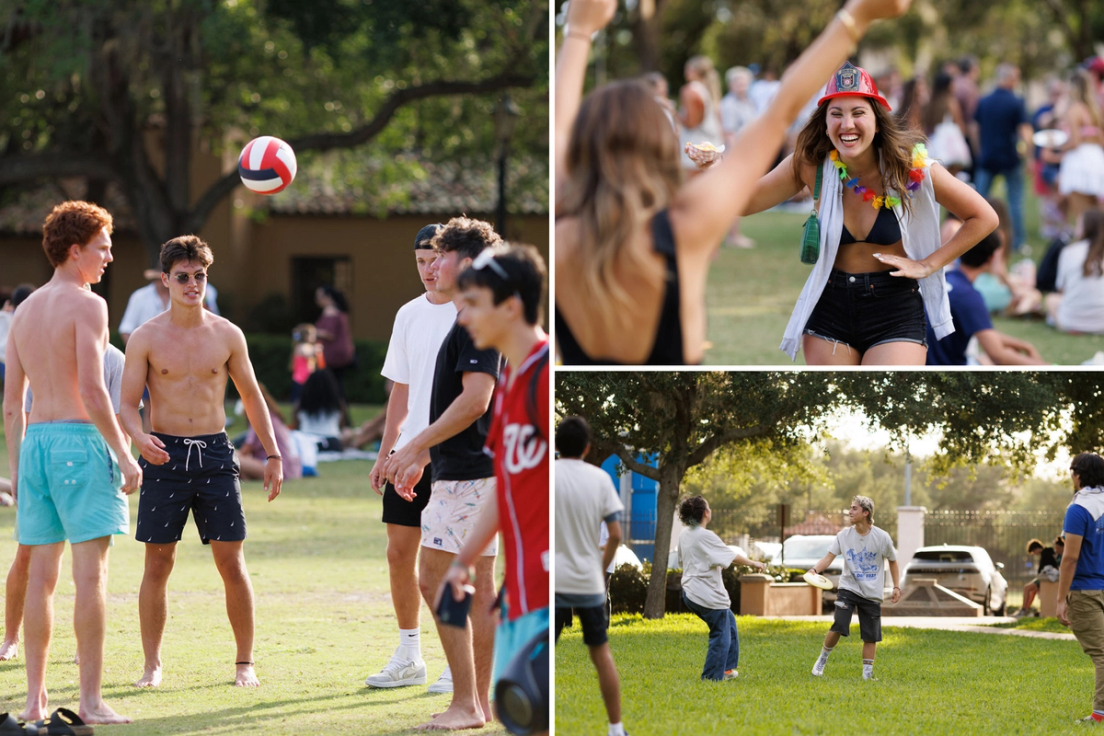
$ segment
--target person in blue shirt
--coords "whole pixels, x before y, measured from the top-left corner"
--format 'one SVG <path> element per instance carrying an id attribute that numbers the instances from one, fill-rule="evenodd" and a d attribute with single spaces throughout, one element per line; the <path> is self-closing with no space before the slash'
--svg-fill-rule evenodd
<path id="1" fill-rule="evenodd" d="M 982 295 L 972 284 L 979 275 L 990 270 L 994 256 L 1002 243 L 1002 235 L 1000 228 L 989 234 L 971 249 L 959 257 L 958 268 L 948 271 L 946 275 L 954 332 L 938 341 L 929 322 L 927 326 L 928 351 L 926 360 L 928 365 L 967 365 L 967 348 L 972 337 L 977 336 L 981 348 L 995 365 L 1036 365 L 1045 364 L 1036 348 L 1030 343 L 1000 332 L 994 328 Z"/>
<path id="2" fill-rule="evenodd" d="M 1065 548 L 1060 568 L 1057 615 L 1060 621 L 1069 627 L 1095 666 L 1095 693 L 1092 713 L 1081 721 L 1089 723 L 1104 721 L 1104 458 L 1095 453 L 1086 452 L 1078 455 L 1072 460 L 1070 469 L 1075 495 L 1067 510 L 1064 522 Z"/>
<path id="3" fill-rule="evenodd" d="M 980 142 L 980 151 L 975 172 L 977 191 L 984 197 L 988 197 L 992 181 L 1000 175 L 1005 181 L 1014 234 L 1013 250 L 1019 251 L 1025 241 L 1025 230 L 1023 220 L 1023 182 L 1022 161 L 1018 148 L 1020 141 L 1030 142 L 1032 131 L 1023 100 L 1012 91 L 1020 83 L 1020 70 L 1013 64 L 999 64 L 996 71 L 996 89 L 979 101 L 974 117 L 977 123 Z"/>

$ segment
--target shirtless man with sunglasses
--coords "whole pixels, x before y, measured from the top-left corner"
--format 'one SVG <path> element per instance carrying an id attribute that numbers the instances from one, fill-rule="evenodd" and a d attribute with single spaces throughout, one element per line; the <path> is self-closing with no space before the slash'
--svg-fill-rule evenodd
<path id="1" fill-rule="evenodd" d="M 162 282 L 170 291 L 170 309 L 138 327 L 128 340 L 122 390 L 121 419 L 140 450 L 144 476 L 139 504 L 136 538 L 146 544 L 145 570 L 138 603 L 146 670 L 136 686 L 157 687 L 162 679 L 161 645 L 167 619 L 167 582 L 175 561 L 175 550 L 191 510 L 202 543 L 211 545 L 214 560 L 225 586 L 228 615 L 237 646 L 235 686 L 258 686 L 253 664 L 254 614 L 253 592 L 243 553 L 246 525 L 242 506 L 237 456 L 226 435 L 224 402 L 227 379 L 233 379 L 250 421 L 268 455 L 263 483 L 271 501 L 281 492 L 282 466 L 268 410 L 249 360 L 245 338 L 239 327 L 203 308 L 208 270 L 214 259 L 207 244 L 190 234 L 166 242 L 161 249 Z M 143 433 L 137 407 L 145 386 L 149 386 L 152 433 Z"/>

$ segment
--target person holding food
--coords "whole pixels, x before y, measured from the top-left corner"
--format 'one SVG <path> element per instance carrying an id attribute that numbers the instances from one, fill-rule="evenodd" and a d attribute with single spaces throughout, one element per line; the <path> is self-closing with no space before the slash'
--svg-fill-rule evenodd
<path id="1" fill-rule="evenodd" d="M 556 281 L 556 331 L 562 364 L 697 364 L 703 359 L 706 332 L 705 285 L 713 254 L 753 193 L 755 182 L 770 166 L 798 112 L 850 52 L 874 20 L 899 16 L 909 7 L 911 0 L 850 0 L 831 23 L 790 68 L 775 99 L 759 118 L 748 125 L 717 168 L 683 183 L 678 138 L 651 92 L 637 81 L 613 82 L 581 99 L 592 34 L 607 26 L 617 7 L 617 0 L 573 0 L 570 5 L 556 72 L 555 143 L 557 182 L 556 271 L 579 276 Z"/>

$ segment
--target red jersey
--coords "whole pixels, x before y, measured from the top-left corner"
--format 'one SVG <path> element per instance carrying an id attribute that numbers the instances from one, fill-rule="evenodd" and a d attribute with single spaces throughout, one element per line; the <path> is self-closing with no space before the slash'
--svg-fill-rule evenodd
<path id="1" fill-rule="evenodd" d="M 509 621 L 549 605 L 549 517 L 550 475 L 548 434 L 549 412 L 549 341 L 545 335 L 516 370 L 516 377 L 511 385 L 514 368 L 508 365 L 500 377 L 496 388 L 493 417 L 485 448 L 494 458 L 499 527 L 503 537 L 506 560 L 505 579 Z"/>

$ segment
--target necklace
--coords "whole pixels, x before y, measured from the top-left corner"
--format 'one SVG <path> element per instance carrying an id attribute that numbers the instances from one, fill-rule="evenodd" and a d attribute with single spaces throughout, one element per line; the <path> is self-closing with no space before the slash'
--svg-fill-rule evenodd
<path id="1" fill-rule="evenodd" d="M 870 202 L 876 211 L 884 206 L 891 208 L 901 204 L 901 198 L 887 195 L 877 195 L 871 190 L 859 184 L 859 177 L 849 177 L 846 164 L 841 160 L 838 150 L 833 149 L 829 155 L 832 162 L 845 186 L 851 189 L 857 194 L 861 196 L 864 202 Z M 921 143 L 917 143 L 913 150 L 912 167 L 909 173 L 909 182 L 906 188 L 910 196 L 919 188 L 924 177 L 924 168 L 927 156 L 926 147 Z"/>

